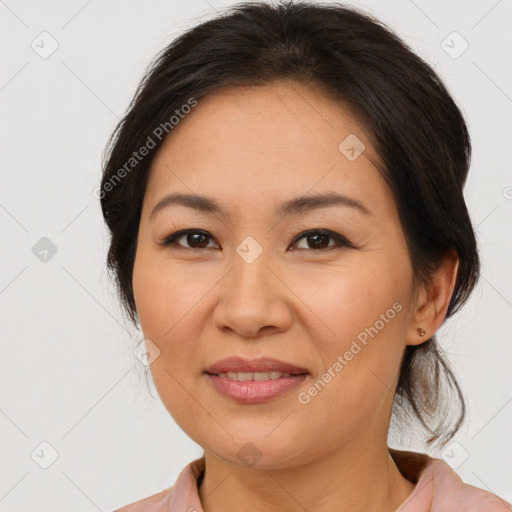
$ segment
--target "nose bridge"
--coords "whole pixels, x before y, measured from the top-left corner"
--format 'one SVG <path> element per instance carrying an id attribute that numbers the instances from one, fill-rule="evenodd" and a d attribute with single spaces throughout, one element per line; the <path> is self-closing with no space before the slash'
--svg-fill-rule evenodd
<path id="1" fill-rule="evenodd" d="M 268 267 L 272 265 L 272 257 L 271 252 L 268 247 L 265 247 L 263 242 L 258 242 L 255 238 L 248 236 L 235 248 L 235 252 L 232 256 L 232 273 L 230 286 L 231 290 L 239 299 L 247 296 L 257 300 L 261 299 L 263 295 L 267 295 L 273 287 L 270 281 L 274 277 Z M 266 296 L 267 300 L 271 297 Z"/>
<path id="2" fill-rule="evenodd" d="M 291 317 L 283 292 L 284 288 L 271 270 L 276 266 L 272 256 L 272 251 L 265 248 L 253 238 L 247 237 L 237 247 L 231 258 L 230 265 L 231 270 L 226 276 L 215 314 L 215 321 L 218 328 L 230 328 L 245 336 L 255 336 L 261 328 L 271 326 L 280 330 L 285 329 L 289 324 Z"/>

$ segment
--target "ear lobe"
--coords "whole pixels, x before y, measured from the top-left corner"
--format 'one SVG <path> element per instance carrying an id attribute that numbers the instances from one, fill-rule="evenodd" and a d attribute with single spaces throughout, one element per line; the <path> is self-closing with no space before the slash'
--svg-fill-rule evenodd
<path id="1" fill-rule="evenodd" d="M 424 286 L 418 295 L 416 309 L 412 317 L 407 336 L 407 345 L 419 345 L 434 335 L 444 321 L 457 280 L 460 260 L 455 250 L 450 250 L 444 258 L 438 270 Z M 423 336 L 419 335 L 422 331 L 426 331 Z"/>

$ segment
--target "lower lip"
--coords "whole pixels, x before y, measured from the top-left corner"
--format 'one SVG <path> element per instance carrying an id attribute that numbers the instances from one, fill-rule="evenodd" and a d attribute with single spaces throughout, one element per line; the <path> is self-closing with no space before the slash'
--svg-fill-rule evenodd
<path id="1" fill-rule="evenodd" d="M 294 388 L 304 381 L 308 374 L 305 374 L 262 381 L 238 381 L 229 379 L 226 377 L 219 377 L 218 375 L 206 374 L 209 379 L 217 390 L 222 394 L 235 400 L 244 403 L 260 403 L 265 402 L 283 394 Z"/>

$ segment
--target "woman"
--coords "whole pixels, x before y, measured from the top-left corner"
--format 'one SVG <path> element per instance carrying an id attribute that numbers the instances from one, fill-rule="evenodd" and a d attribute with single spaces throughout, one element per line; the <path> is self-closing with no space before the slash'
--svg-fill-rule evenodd
<path id="1" fill-rule="evenodd" d="M 410 428 L 411 413 L 428 434 L 427 444 L 447 445 L 461 425 L 465 412 L 463 396 L 436 342 L 435 333 L 467 300 L 479 276 L 478 250 L 462 192 L 470 162 L 470 140 L 462 114 L 434 71 L 381 23 L 356 10 L 334 4 L 246 3 L 185 33 L 161 53 L 142 82 L 128 112 L 113 135 L 106 160 L 100 194 L 103 213 L 112 236 L 108 259 L 127 313 L 144 334 L 147 363 L 164 406 L 187 435 L 204 448 L 204 456 L 187 465 L 171 488 L 122 508 L 119 512 L 150 511 L 368 511 L 433 512 L 465 510 L 510 511 L 512 506 L 498 496 L 464 483 L 445 461 L 419 453 L 388 448 L 387 440 L 392 416 Z"/>

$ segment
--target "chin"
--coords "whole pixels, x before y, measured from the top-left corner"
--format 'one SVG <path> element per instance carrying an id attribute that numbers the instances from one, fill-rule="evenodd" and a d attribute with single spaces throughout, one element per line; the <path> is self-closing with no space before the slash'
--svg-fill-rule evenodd
<path id="1" fill-rule="evenodd" d="M 243 439 L 239 438 L 235 439 L 231 438 L 226 446 L 222 446 L 221 443 L 211 443 L 212 448 L 208 447 L 209 443 L 200 443 L 206 452 L 210 452 L 216 457 L 227 463 L 242 467 L 258 469 L 277 469 L 286 468 L 301 463 L 305 462 L 303 451 L 298 452 L 297 447 L 301 442 L 290 443 L 290 439 L 283 439 L 278 437 L 271 441 L 263 436 L 256 436 L 253 438 L 246 437 Z"/>

